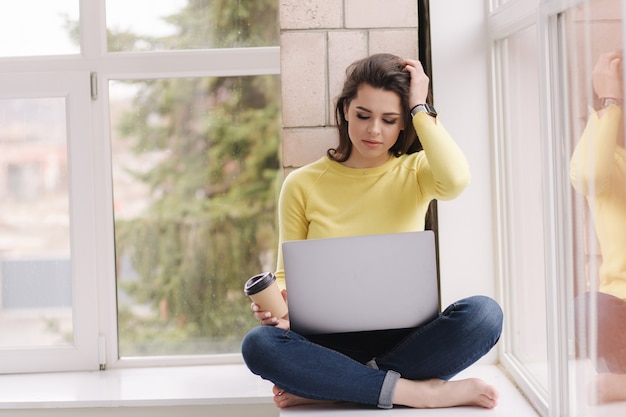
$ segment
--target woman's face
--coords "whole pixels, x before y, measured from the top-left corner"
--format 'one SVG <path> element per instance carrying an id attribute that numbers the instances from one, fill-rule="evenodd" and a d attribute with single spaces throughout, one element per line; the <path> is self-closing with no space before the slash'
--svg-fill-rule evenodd
<path id="1" fill-rule="evenodd" d="M 353 168 L 370 168 L 382 165 L 389 159 L 389 150 L 395 143 L 404 125 L 404 120 L 400 97 L 394 92 L 375 88 L 367 84 L 362 84 L 359 88 L 356 95 L 348 105 L 344 107 L 344 114 L 348 124 L 348 134 L 353 146 L 350 156 L 343 164 Z"/>

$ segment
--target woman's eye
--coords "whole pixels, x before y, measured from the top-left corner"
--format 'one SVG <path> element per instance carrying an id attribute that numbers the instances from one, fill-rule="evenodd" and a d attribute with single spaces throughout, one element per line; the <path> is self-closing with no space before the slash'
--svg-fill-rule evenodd
<path id="1" fill-rule="evenodd" d="M 383 123 L 390 125 L 393 125 L 397 123 L 398 119 L 382 119 Z M 357 118 L 362 120 L 366 120 L 371 118 L 371 116 L 367 114 L 357 113 Z"/>

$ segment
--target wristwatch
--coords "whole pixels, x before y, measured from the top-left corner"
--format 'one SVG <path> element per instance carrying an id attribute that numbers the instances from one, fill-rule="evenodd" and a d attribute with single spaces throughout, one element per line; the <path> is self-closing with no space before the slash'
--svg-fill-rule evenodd
<path id="1" fill-rule="evenodd" d="M 623 106 L 623 100 L 617 98 L 607 97 L 602 97 L 604 98 L 600 98 L 600 104 L 601 108 L 605 108 L 611 105 L 612 104 L 614 104 L 618 106 Z"/>
<path id="2" fill-rule="evenodd" d="M 425 112 L 429 115 L 433 117 L 437 117 L 437 112 L 434 107 L 428 104 L 429 103 L 425 103 L 423 104 L 419 104 L 413 107 L 410 112 L 412 119 L 418 113 L 423 111 Z"/>

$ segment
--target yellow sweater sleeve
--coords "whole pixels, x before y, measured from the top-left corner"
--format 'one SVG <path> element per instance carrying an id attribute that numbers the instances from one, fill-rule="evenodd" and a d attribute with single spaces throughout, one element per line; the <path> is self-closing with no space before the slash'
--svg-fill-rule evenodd
<path id="1" fill-rule="evenodd" d="M 426 155 L 423 165 L 418 173 L 418 177 L 423 186 L 428 188 L 427 194 L 431 194 L 435 199 L 448 200 L 455 198 L 466 188 L 470 181 L 471 176 L 469 166 L 465 155 L 443 126 L 439 120 L 433 121 L 425 112 L 420 112 L 413 119 L 413 123 Z"/>
<path id="2" fill-rule="evenodd" d="M 580 140 L 573 153 L 570 168 L 571 181 L 576 190 L 584 195 L 590 208 L 594 226 L 602 255 L 602 260 L 599 271 L 599 290 L 626 300 L 626 155 L 623 147 L 618 145 L 623 137 L 622 112 L 620 107 L 612 105 L 600 116 L 594 111 L 592 111 Z"/>
<path id="3" fill-rule="evenodd" d="M 576 191 L 586 196 L 606 193 L 610 189 L 611 178 L 619 128 L 619 122 L 622 110 L 619 106 L 610 105 L 601 118 L 593 109 L 582 135 L 572 155 L 570 166 L 570 180 Z"/>

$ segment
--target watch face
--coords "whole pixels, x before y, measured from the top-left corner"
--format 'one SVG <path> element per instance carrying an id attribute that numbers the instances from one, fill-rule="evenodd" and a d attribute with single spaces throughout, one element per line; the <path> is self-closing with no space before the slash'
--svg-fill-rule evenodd
<path id="1" fill-rule="evenodd" d="M 437 116 L 437 112 L 434 107 L 426 103 L 424 106 L 427 113 L 432 116 L 435 117 Z"/>

